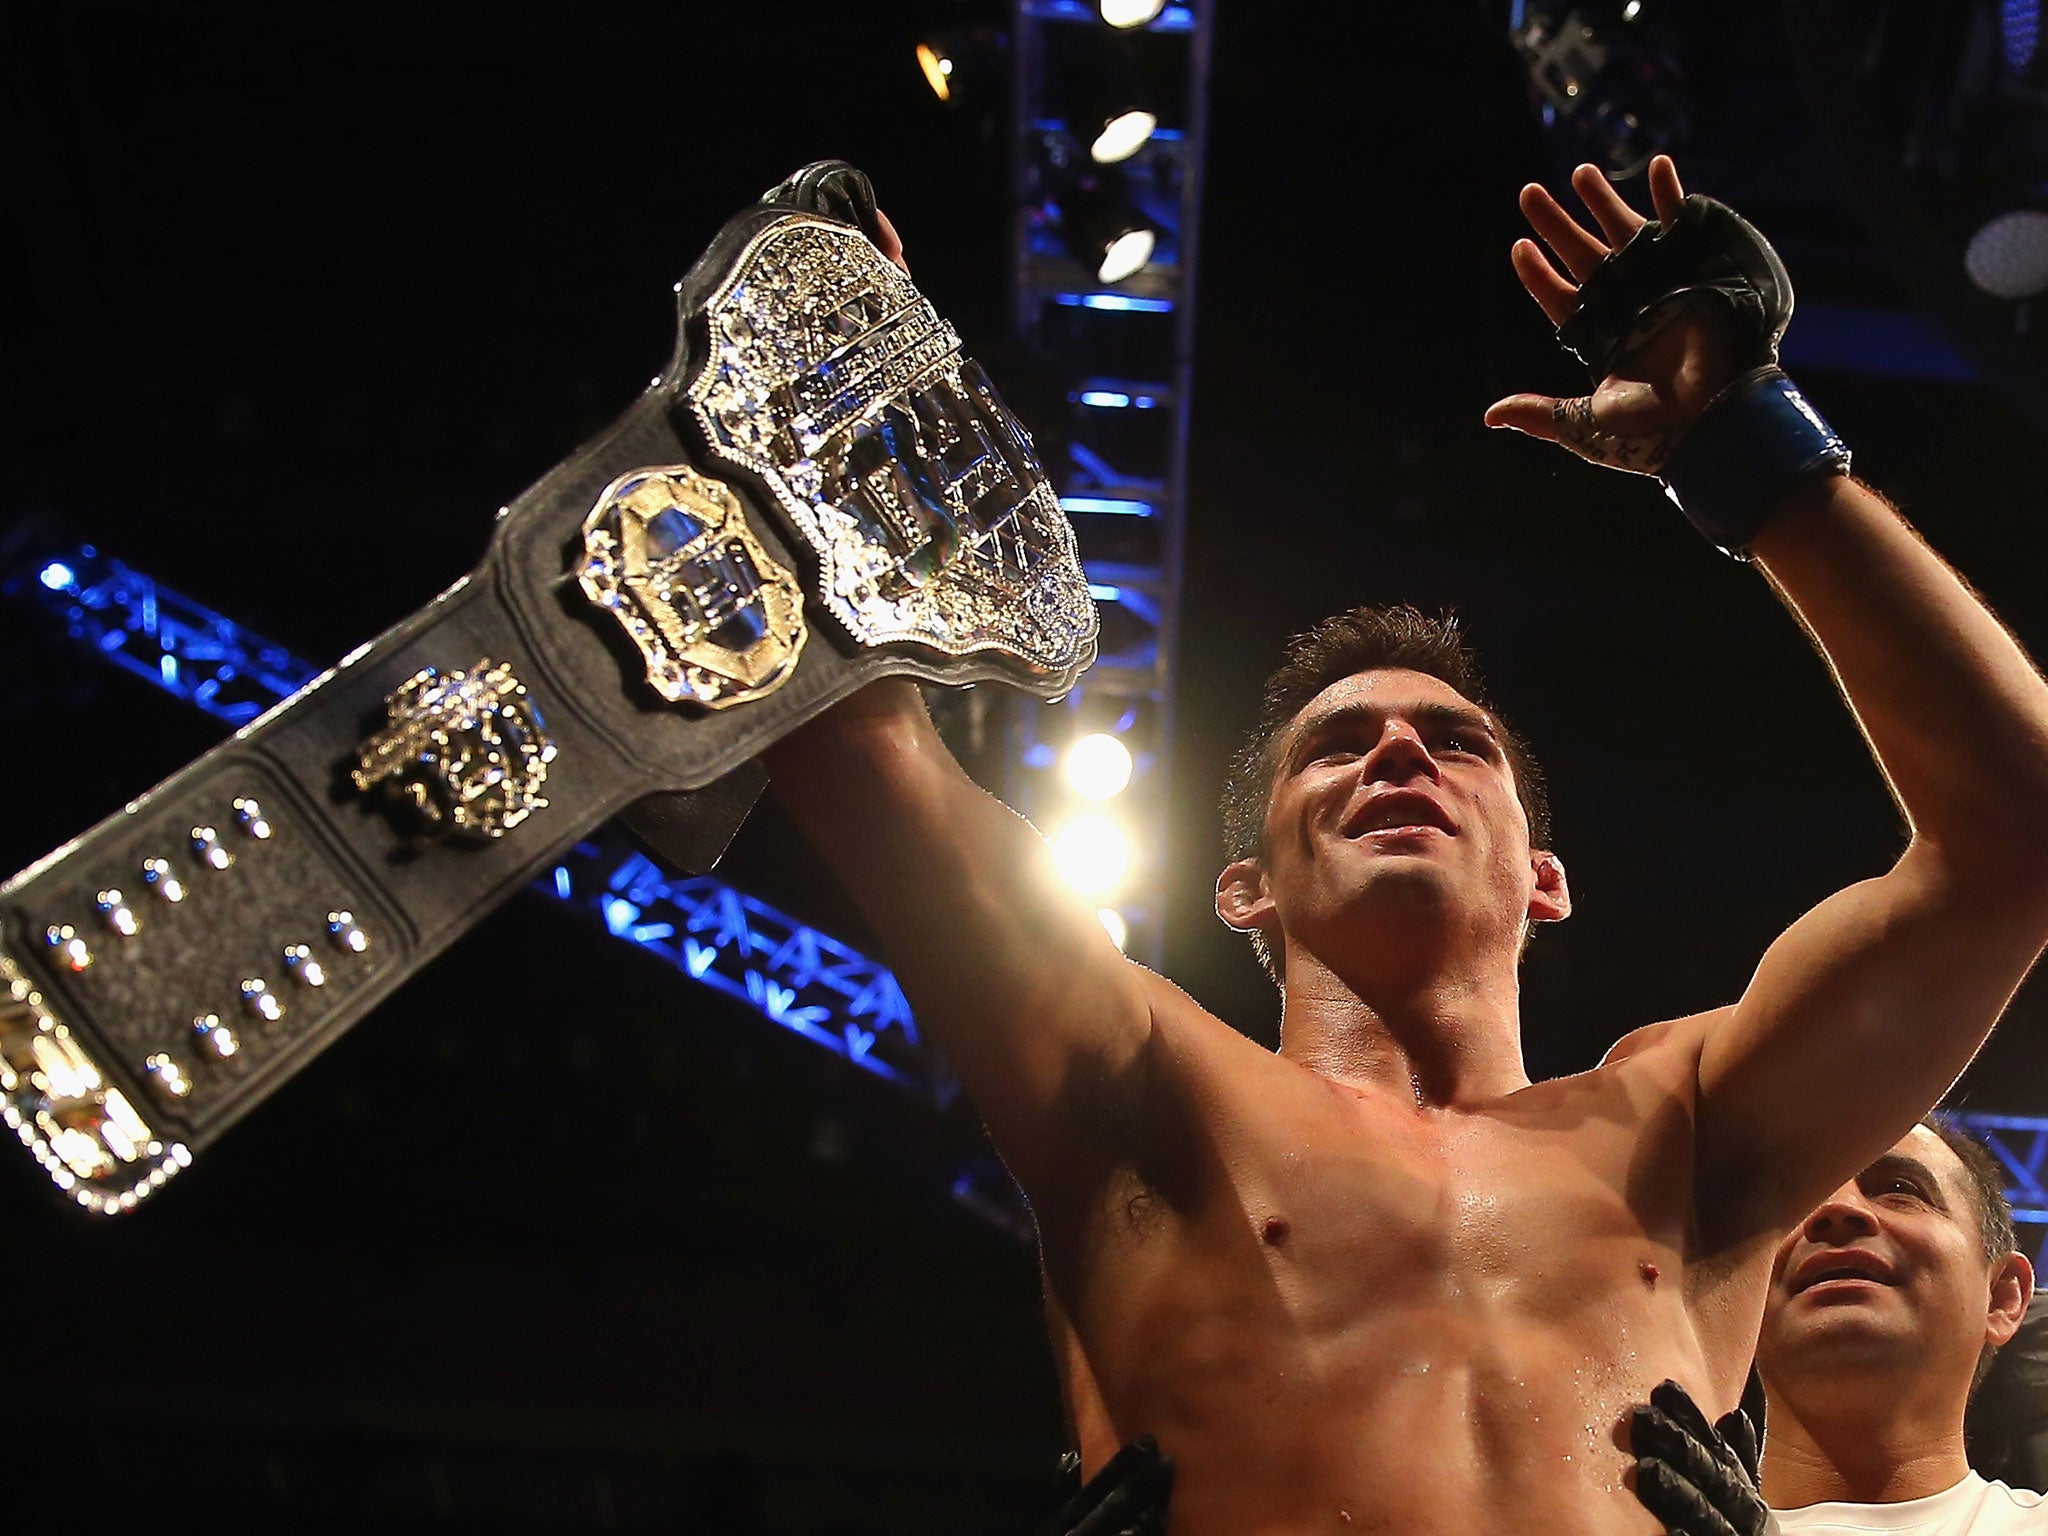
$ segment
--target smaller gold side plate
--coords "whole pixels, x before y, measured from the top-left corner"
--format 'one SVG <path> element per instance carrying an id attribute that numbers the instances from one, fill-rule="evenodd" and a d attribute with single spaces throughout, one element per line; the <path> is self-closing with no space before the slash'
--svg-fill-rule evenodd
<path id="1" fill-rule="evenodd" d="M 584 551 L 575 572 L 590 601 L 613 614 L 645 661 L 647 681 L 665 700 L 722 708 L 767 696 L 792 674 L 808 636 L 797 576 L 776 561 L 748 526 L 741 504 L 730 488 L 684 464 L 635 470 L 609 485 L 583 524 Z"/>

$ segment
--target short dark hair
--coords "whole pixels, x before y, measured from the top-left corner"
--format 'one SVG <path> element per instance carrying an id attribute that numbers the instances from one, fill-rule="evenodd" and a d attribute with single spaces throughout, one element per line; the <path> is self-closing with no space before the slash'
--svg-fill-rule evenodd
<path id="1" fill-rule="evenodd" d="M 1984 1141 L 1962 1127 L 1953 1116 L 1936 1111 L 1924 1117 L 1920 1123 L 1935 1134 L 1961 1162 L 1968 1177 L 1972 1203 L 1976 1209 L 1981 1250 L 1988 1266 L 1995 1271 L 2016 1248 L 2016 1235 L 2010 1207 L 2004 1194 L 2006 1178 L 1997 1156 Z M 1999 1347 L 1988 1342 L 1981 1349 L 1968 1391 L 1973 1399 L 1985 1380 Z"/>
<path id="2" fill-rule="evenodd" d="M 1523 741 L 1493 705 L 1455 615 L 1432 616 L 1406 605 L 1362 606 L 1339 612 L 1287 641 L 1281 663 L 1265 681 L 1257 724 L 1234 758 L 1220 799 L 1226 860 L 1232 862 L 1261 852 L 1265 817 L 1277 765 L 1276 746 L 1288 726 L 1308 703 L 1334 682 L 1364 671 L 1391 668 L 1412 670 L 1441 680 L 1494 718 L 1528 824 L 1532 846 L 1547 848 L 1550 836 L 1549 806 L 1541 770 Z M 1263 933 L 1252 933 L 1253 946 L 1270 977 L 1279 980 L 1277 964 Z"/>
<path id="3" fill-rule="evenodd" d="M 1987 1263 L 1995 1268 L 2016 1250 L 2016 1234 L 2010 1207 L 2005 1196 L 2006 1174 L 1994 1151 L 1982 1140 L 1964 1128 L 1950 1115 L 1937 1112 L 1925 1116 L 1921 1123 L 1939 1137 L 1962 1164 L 1969 1178 L 1972 1198 L 1977 1211 L 1980 1241 Z"/>

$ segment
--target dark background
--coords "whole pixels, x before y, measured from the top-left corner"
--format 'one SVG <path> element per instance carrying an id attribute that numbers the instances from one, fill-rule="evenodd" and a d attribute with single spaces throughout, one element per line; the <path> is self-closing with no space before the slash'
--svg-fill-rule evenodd
<path id="1" fill-rule="evenodd" d="M 1058 1503 L 1063 1432 L 1029 1250 L 947 1200 L 944 1172 L 980 1141 L 968 1111 L 937 1115 L 531 897 L 475 930 L 135 1217 L 103 1224 L 64 1208 L 24 1158 L 0 1158 L 0 1359 L 14 1517 L 138 1511 L 173 1528 L 1024 1532 Z M 626 405 L 670 350 L 670 284 L 727 215 L 805 160 L 843 155 L 871 172 L 925 289 L 983 355 L 999 355 L 1008 224 L 1005 119 L 933 104 L 908 59 L 924 23 L 979 16 L 970 5 L 241 4 L 76 4 L 41 14 L 4 64 L 14 276 L 1 340 L 11 398 L 0 515 L 46 518 L 323 663 L 417 607 L 478 557 L 494 510 Z M 1823 670 L 1755 574 L 1706 550 L 1655 490 L 1479 426 L 1490 399 L 1575 379 L 1507 268 L 1519 184 L 1558 175 L 1499 11 L 1479 5 L 1305 8 L 1235 4 L 1219 16 L 1205 217 L 1166 970 L 1211 1009 L 1270 1041 L 1277 1005 L 1246 952 L 1209 914 L 1215 785 L 1282 636 L 1352 601 L 1406 599 L 1463 613 L 1506 705 L 1546 762 L 1580 911 L 1531 950 L 1524 994 L 1532 1071 L 1579 1070 L 1633 1025 L 1727 1001 L 1789 918 L 1898 851 L 1900 825 Z M 2048 643 L 2037 429 L 1982 387 L 1868 377 L 1819 359 L 1800 377 L 1882 485 L 2033 645 Z M 1907 307 L 1820 140 L 1774 12 L 1681 26 L 1697 188 L 1728 197 L 1780 237 L 1806 298 Z M 8 743 L 0 867 L 24 865 L 213 743 L 218 728 L 12 611 L 0 615 L 0 715 Z M 771 812 L 747 828 L 723 872 L 860 943 L 858 924 Z M 1971 1107 L 2048 1113 L 2041 996 L 2027 991 L 1965 1084 Z"/>

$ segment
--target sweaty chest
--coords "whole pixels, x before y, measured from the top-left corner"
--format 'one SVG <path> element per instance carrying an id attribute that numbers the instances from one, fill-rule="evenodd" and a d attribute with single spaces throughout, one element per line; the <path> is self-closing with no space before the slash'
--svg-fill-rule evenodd
<path id="1" fill-rule="evenodd" d="M 1591 1296 L 1656 1292 L 1675 1284 L 1675 1238 L 1631 1186 L 1629 1147 L 1613 1138 L 1540 1121 L 1394 1113 L 1320 1085 L 1292 1113 L 1226 1127 L 1215 1150 L 1224 1186 L 1199 1219 L 1209 1242 L 1241 1252 L 1304 1322 L 1338 1326 L 1363 1309 L 1406 1303 L 1509 1310 L 1557 1318 L 1582 1310 Z"/>

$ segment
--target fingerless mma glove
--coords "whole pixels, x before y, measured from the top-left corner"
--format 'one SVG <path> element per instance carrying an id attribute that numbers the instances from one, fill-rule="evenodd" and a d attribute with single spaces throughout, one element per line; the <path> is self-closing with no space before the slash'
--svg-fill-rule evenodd
<path id="1" fill-rule="evenodd" d="M 1581 287 L 1578 307 L 1557 330 L 1560 342 L 1588 365 L 1597 383 L 1636 342 L 1645 319 L 1691 297 L 1723 308 L 1743 372 L 1708 404 L 1666 461 L 1661 477 L 1666 491 L 1705 538 L 1732 556 L 1743 559 L 1782 490 L 1810 475 L 1848 472 L 1849 449 L 1777 366 L 1777 348 L 1793 310 L 1792 286 L 1782 263 L 1763 236 L 1731 209 L 1708 197 L 1692 195 L 1669 225 L 1652 220 L 1595 268 Z"/>

